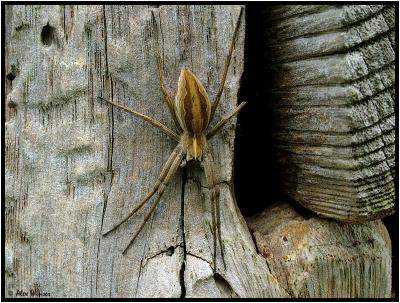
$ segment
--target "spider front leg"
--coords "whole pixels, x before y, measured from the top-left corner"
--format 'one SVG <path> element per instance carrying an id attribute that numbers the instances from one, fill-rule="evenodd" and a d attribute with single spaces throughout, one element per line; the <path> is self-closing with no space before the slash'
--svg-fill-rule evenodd
<path id="1" fill-rule="evenodd" d="M 232 55 L 234 47 L 234 44 L 236 40 L 240 23 L 241 18 L 243 11 L 243 7 L 241 7 L 240 10 L 238 18 L 236 22 L 236 24 L 234 32 L 228 54 L 225 62 L 223 74 L 222 79 L 215 98 L 214 103 L 213 101 L 212 106 L 210 120 L 211 122 L 213 118 L 217 107 L 218 107 L 224 87 L 227 75 L 228 69 L 230 65 Z"/>
<path id="2" fill-rule="evenodd" d="M 123 255 L 125 255 L 128 249 L 133 243 L 136 238 L 154 211 L 171 179 L 175 174 L 185 154 L 185 152 L 180 143 L 174 148 L 174 150 L 165 164 L 155 185 L 152 191 L 146 196 L 144 200 L 137 205 L 121 222 L 116 225 L 110 230 L 102 235 L 106 236 L 117 229 L 140 209 L 144 206 L 155 193 L 157 196 L 156 200 L 150 209 L 149 213 L 146 216 L 141 225 L 135 234 L 132 239 L 123 252 Z"/>
<path id="3" fill-rule="evenodd" d="M 241 102 L 233 111 L 232 113 L 227 116 L 222 118 L 208 133 L 206 137 L 208 139 L 212 138 L 230 119 L 237 115 L 242 108 L 246 105 L 246 102 Z"/>
<path id="4" fill-rule="evenodd" d="M 126 107 L 103 98 L 99 96 L 96 99 L 105 101 L 135 116 L 140 118 L 149 123 L 163 132 L 173 139 L 178 142 L 180 141 L 180 137 L 173 131 L 158 121 L 152 118 Z"/>
<path id="5" fill-rule="evenodd" d="M 160 88 L 164 98 L 165 103 L 166 103 L 174 122 L 178 129 L 181 129 L 177 118 L 176 113 L 174 108 L 173 99 L 167 90 L 164 83 L 164 71 L 163 64 L 161 58 L 160 49 L 158 39 L 158 31 L 156 27 L 155 17 L 153 11 L 151 11 L 151 19 L 153 29 L 154 39 L 154 54 L 156 61 L 157 68 L 159 80 L 160 82 Z"/>

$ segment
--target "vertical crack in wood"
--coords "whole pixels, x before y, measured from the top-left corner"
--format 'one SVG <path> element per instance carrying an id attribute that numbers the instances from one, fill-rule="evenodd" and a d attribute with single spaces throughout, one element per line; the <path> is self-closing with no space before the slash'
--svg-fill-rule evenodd
<path id="1" fill-rule="evenodd" d="M 143 256 L 140 261 L 139 270 L 136 283 L 135 296 L 136 298 L 137 296 L 137 294 L 139 286 L 139 282 L 141 277 L 143 266 L 143 258 L 144 260 Z"/>
<path id="2" fill-rule="evenodd" d="M 111 106 L 108 113 L 109 115 L 109 137 L 107 161 L 107 174 L 105 180 L 104 201 L 102 213 L 101 223 L 99 236 L 97 248 L 96 263 L 96 282 L 95 290 L 97 294 L 98 279 L 99 273 L 99 262 L 100 246 L 103 228 L 104 219 L 107 207 L 108 201 L 108 197 L 111 190 L 113 179 L 112 161 L 114 140 L 114 128 L 113 109 Z M 105 35 L 104 38 L 104 47 L 106 67 L 105 83 L 109 83 L 110 99 L 113 100 L 113 89 L 112 80 L 108 73 L 107 47 L 107 27 L 105 10 L 105 6 L 103 6 L 103 23 Z M 102 87 L 105 91 L 106 86 Z M 110 287 L 110 293 L 111 291 L 111 285 Z"/>
<path id="3" fill-rule="evenodd" d="M 181 202 L 181 209 L 180 226 L 182 233 L 183 258 L 181 268 L 179 274 L 181 290 L 181 298 L 185 298 L 186 294 L 186 290 L 184 277 L 186 262 L 186 257 L 187 253 L 186 249 L 185 232 L 185 222 L 184 217 L 185 211 L 184 213 L 185 202 L 184 204 L 185 198 L 185 189 L 187 178 L 187 168 L 186 166 L 183 170 L 182 175 L 182 181 Z"/>
<path id="4" fill-rule="evenodd" d="M 111 280 L 114 274 L 114 258 L 112 259 L 111 268 L 111 275 L 110 273 Z M 112 285 L 110 285 L 109 290 L 109 296 L 111 299 L 112 295 Z"/>
<path id="5" fill-rule="evenodd" d="M 103 7 L 103 22 L 104 34 L 105 46 L 104 50 L 105 56 L 106 74 L 108 77 L 109 73 L 108 65 L 107 44 L 107 32 L 106 15 L 106 9 L 104 4 Z"/>

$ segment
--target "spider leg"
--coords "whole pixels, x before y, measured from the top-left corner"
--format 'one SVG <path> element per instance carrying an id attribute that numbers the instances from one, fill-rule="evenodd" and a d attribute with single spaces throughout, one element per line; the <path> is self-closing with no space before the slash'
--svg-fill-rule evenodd
<path id="1" fill-rule="evenodd" d="M 146 197 L 120 222 L 111 229 L 105 233 L 104 232 L 103 237 L 107 236 L 109 234 L 117 229 L 132 216 L 141 208 L 145 205 L 148 200 L 154 195 L 159 188 L 160 186 L 165 180 L 170 170 L 172 165 L 177 158 L 181 154 L 182 150 L 182 148 L 180 144 L 178 144 L 173 151 L 169 158 L 164 165 L 155 185 L 152 190 L 152 191 L 148 193 Z"/>
<path id="2" fill-rule="evenodd" d="M 220 203 L 219 199 L 220 193 L 216 183 L 215 174 L 214 162 L 210 150 L 206 149 L 203 162 L 203 166 L 211 196 L 212 212 L 213 235 L 214 243 L 214 254 L 213 256 L 214 272 L 216 272 L 216 244 L 217 240 L 216 238 L 218 235 L 218 241 L 221 253 L 221 257 L 223 261 L 224 267 L 226 269 L 225 257 L 224 256 L 224 251 L 221 234 L 220 209 Z"/>
<path id="3" fill-rule="evenodd" d="M 158 188 L 156 193 L 157 197 L 155 203 L 151 206 L 150 210 L 143 221 L 141 225 L 125 249 L 122 254 L 125 255 L 129 248 L 131 246 L 142 229 L 147 222 L 151 215 L 155 210 L 163 194 L 171 179 L 175 174 L 185 154 L 185 152 L 181 146 L 182 145 L 178 145 L 179 148 L 177 154 L 171 164 L 163 181 L 161 181 Z"/>
<path id="4" fill-rule="evenodd" d="M 173 102 L 173 99 L 166 89 L 164 82 L 164 72 L 162 60 L 161 61 L 160 49 L 158 41 L 158 31 L 156 27 L 155 17 L 153 11 L 151 11 L 152 20 L 153 32 L 155 37 L 154 40 L 155 45 L 154 50 L 155 48 L 154 54 L 156 61 L 157 68 L 159 80 L 160 82 L 160 88 L 164 98 L 165 103 L 166 103 L 174 121 L 179 130 L 181 128 L 177 119 L 176 115 Z"/>
<path id="5" fill-rule="evenodd" d="M 223 76 L 218 90 L 214 101 L 212 105 L 211 112 L 210 120 L 211 122 L 213 118 L 217 107 L 220 101 L 221 96 L 223 91 L 227 75 L 228 69 L 229 68 L 232 55 L 234 47 L 234 44 L 237 37 L 240 22 L 243 10 L 243 6 L 242 8 L 241 6 L 239 15 L 237 20 L 236 23 L 234 32 L 229 51 L 228 55 L 225 62 Z"/>
<path id="6" fill-rule="evenodd" d="M 126 107 L 113 102 L 98 96 L 97 99 L 105 101 L 133 115 L 142 119 L 151 124 L 163 132 L 176 141 L 179 142 L 180 138 L 176 133 L 158 121 L 152 118 L 140 113 Z"/>
<path id="7" fill-rule="evenodd" d="M 237 106 L 232 113 L 225 117 L 220 120 L 212 129 L 207 135 L 206 138 L 209 139 L 213 137 L 231 118 L 238 114 L 241 109 L 246 105 L 246 102 L 241 102 L 240 105 Z"/>

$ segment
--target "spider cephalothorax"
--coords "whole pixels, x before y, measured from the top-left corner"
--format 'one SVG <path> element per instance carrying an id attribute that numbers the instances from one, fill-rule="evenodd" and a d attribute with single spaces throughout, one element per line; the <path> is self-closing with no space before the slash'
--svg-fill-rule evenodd
<path id="1" fill-rule="evenodd" d="M 186 161 L 192 160 L 201 162 L 211 195 L 212 207 L 212 216 L 214 247 L 213 264 L 216 271 L 216 253 L 217 231 L 218 226 L 218 240 L 222 259 L 225 267 L 224 256 L 221 235 L 220 220 L 219 191 L 216 183 L 214 163 L 211 152 L 206 141 L 213 136 L 233 117 L 238 113 L 245 104 L 244 101 L 229 115 L 217 123 L 212 129 L 207 132 L 209 126 L 213 119 L 215 111 L 220 101 L 226 78 L 243 9 L 241 7 L 228 54 L 225 62 L 224 71 L 214 102 L 210 102 L 207 92 L 198 78 L 188 68 L 183 68 L 180 74 L 174 102 L 164 85 L 163 70 L 158 43 L 155 43 L 155 54 L 160 82 L 161 91 L 177 128 L 181 131 L 180 135 L 159 122 L 151 118 L 111 101 L 99 98 L 134 115 L 143 119 L 164 132 L 178 143 L 167 161 L 164 165 L 157 181 L 151 192 L 119 223 L 103 235 L 104 237 L 115 230 L 131 217 L 156 194 L 156 199 L 135 235 L 122 253 L 125 254 L 156 208 L 166 187 L 186 156 Z M 155 20 L 153 12 L 151 12 L 155 34 Z"/>

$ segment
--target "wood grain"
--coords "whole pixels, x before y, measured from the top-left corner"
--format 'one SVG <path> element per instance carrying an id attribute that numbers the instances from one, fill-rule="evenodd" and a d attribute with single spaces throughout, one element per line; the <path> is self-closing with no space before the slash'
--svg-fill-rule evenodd
<path id="1" fill-rule="evenodd" d="M 266 43 L 274 77 L 272 89 L 274 116 L 277 123 L 274 135 L 284 182 L 285 191 L 298 202 L 322 216 L 349 222 L 363 222 L 387 216 L 394 212 L 395 141 L 395 41 L 395 10 L 394 6 L 368 5 L 326 6 L 311 6 L 304 9 L 299 6 L 277 6 L 265 15 L 275 14 L 268 26 Z"/>
<path id="2" fill-rule="evenodd" d="M 210 200 L 204 177 L 198 167 L 191 167 L 188 174 L 179 172 L 171 182 L 154 214 L 124 258 L 122 252 L 151 205 L 147 205 L 140 213 L 110 236 L 103 238 L 102 234 L 124 217 L 151 189 L 163 164 L 173 150 L 174 142 L 153 127 L 123 111 L 95 99 L 99 95 L 157 119 L 172 129 L 174 126 L 160 91 L 152 41 L 151 9 L 160 28 L 160 44 L 167 89 L 173 93 L 182 67 L 189 67 L 202 82 L 211 97 L 216 94 L 239 10 L 238 6 L 38 6 L 22 6 L 7 6 L 7 70 L 15 69 L 19 71 L 7 92 L 7 103 L 15 108 L 15 113 L 8 112 L 6 127 L 6 251 L 6 297 L 18 297 L 17 290 L 29 291 L 33 289 L 42 296 L 99 298 L 108 297 L 279 297 L 288 295 L 280 287 L 257 252 L 246 225 L 237 208 L 231 188 L 235 118 L 210 142 L 219 171 L 218 180 L 221 192 L 222 216 L 222 232 L 228 269 L 214 276 L 211 266 L 213 246 L 211 232 Z M 243 64 L 244 30 L 246 23 L 242 21 L 221 103 L 211 126 L 235 108 Z"/>
<path id="3" fill-rule="evenodd" d="M 340 223 L 333 220 L 320 218 L 314 215 L 310 217 L 302 215 L 285 201 L 276 201 L 263 212 L 246 219 L 255 238 L 259 252 L 264 256 L 272 273 L 277 277 L 280 283 L 291 296 L 297 298 L 391 298 L 392 268 L 391 243 L 388 232 L 380 220 L 358 224 L 352 224 Z"/>

